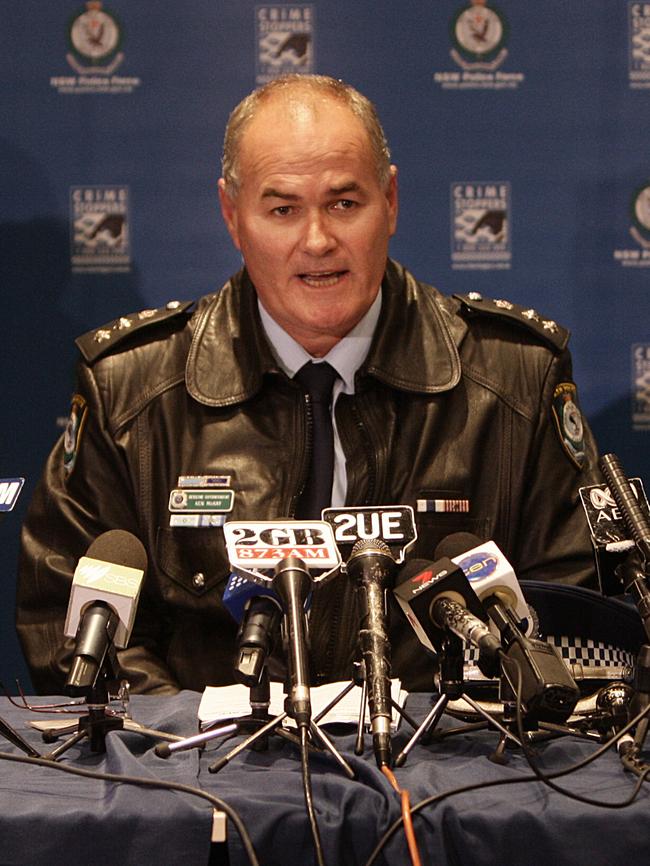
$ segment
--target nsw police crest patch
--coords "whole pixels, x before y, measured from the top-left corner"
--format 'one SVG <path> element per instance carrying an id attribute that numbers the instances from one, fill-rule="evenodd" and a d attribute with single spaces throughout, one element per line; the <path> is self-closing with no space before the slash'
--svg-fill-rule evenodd
<path id="1" fill-rule="evenodd" d="M 554 391 L 552 406 L 553 415 L 563 448 L 576 466 L 581 469 L 585 461 L 584 432 L 584 426 L 581 412 L 579 408 L 576 385 L 570 382 L 559 384 Z"/>

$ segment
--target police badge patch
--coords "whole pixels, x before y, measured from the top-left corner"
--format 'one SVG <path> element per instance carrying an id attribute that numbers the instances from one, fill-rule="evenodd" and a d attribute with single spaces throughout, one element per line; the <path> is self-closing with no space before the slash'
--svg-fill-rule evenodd
<path id="1" fill-rule="evenodd" d="M 577 390 L 575 383 L 560 383 L 556 388 L 553 395 L 552 409 L 555 421 L 564 450 L 579 469 L 584 465 L 585 458 L 584 437 L 584 427 L 581 413 L 578 405 Z"/>
<path id="2" fill-rule="evenodd" d="M 74 467 L 82 434 L 87 412 L 87 404 L 84 398 L 80 394 L 75 394 L 72 399 L 69 419 L 64 434 L 63 442 L 64 448 L 64 455 L 63 462 L 65 473 L 69 476 Z"/>

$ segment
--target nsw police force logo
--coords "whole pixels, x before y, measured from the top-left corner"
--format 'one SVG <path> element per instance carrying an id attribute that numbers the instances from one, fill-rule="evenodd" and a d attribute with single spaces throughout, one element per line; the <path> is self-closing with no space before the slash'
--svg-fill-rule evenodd
<path id="1" fill-rule="evenodd" d="M 465 69 L 478 69 L 493 70 L 500 66 L 508 53 L 505 46 L 508 30 L 506 19 L 498 9 L 488 6 L 486 0 L 472 0 L 471 5 L 460 9 L 453 17 L 450 26 L 452 45 L 451 55 L 458 65 Z"/>
<path id="2" fill-rule="evenodd" d="M 129 212 L 129 189 L 125 186 L 75 186 L 70 189 L 70 205 L 72 261 L 72 271 L 77 272 L 122 272 L 130 270 Z"/>
<path id="3" fill-rule="evenodd" d="M 510 269 L 512 255 L 510 238 L 511 184 L 505 181 L 473 182 L 452 182 L 450 193 L 451 225 L 451 256 L 453 269 Z"/>
<path id="4" fill-rule="evenodd" d="M 314 69 L 314 7 L 310 5 L 287 5 L 269 6 L 265 5 L 255 7 L 256 40 L 257 46 L 256 83 L 263 84 L 282 75 L 292 73 L 312 73 Z"/>
<path id="5" fill-rule="evenodd" d="M 650 250 L 650 182 L 642 186 L 636 190 L 633 196 L 631 207 L 632 224 L 630 232 L 636 241 L 645 248 Z"/>
<path id="6" fill-rule="evenodd" d="M 120 52 L 121 38 L 121 27 L 115 16 L 102 8 L 103 4 L 97 0 L 86 3 L 86 8 L 76 14 L 71 21 L 68 33 L 70 51 L 67 57 L 69 63 L 78 74 L 90 72 L 108 75 L 115 71 L 125 56 Z"/>
<path id="7" fill-rule="evenodd" d="M 613 253 L 614 257 L 622 266 L 631 267 L 650 267 L 650 182 L 646 181 L 635 189 L 631 197 L 629 207 L 629 215 L 630 219 L 629 234 L 638 246 L 624 249 L 615 249 Z"/>

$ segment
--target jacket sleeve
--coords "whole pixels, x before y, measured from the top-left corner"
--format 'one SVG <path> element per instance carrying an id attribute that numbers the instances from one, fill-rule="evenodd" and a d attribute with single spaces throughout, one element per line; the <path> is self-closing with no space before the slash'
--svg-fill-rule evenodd
<path id="1" fill-rule="evenodd" d="M 519 515 L 517 536 L 514 540 L 519 578 L 563 582 L 596 588 L 595 565 L 588 524 L 579 493 L 581 487 L 602 482 L 597 446 L 587 421 L 580 412 L 576 387 L 573 382 L 571 357 L 567 349 L 553 356 L 541 391 L 539 409 L 531 452 L 526 467 L 522 467 L 524 493 Z"/>
<path id="2" fill-rule="evenodd" d="M 18 635 L 31 674 L 33 687 L 40 694 L 61 694 L 73 655 L 74 639 L 64 637 L 64 626 L 73 575 L 79 559 L 100 534 L 111 529 L 124 529 L 140 537 L 135 491 L 126 458 L 111 436 L 92 368 L 81 362 L 78 372 L 78 390 L 74 397 L 68 427 L 51 452 L 29 508 L 22 532 L 16 603 L 16 622 Z M 128 648 L 118 651 L 119 676 L 127 678 L 134 692 L 171 693 L 178 691 L 178 686 L 164 662 L 164 620 L 155 609 L 145 576 L 135 623 Z"/>

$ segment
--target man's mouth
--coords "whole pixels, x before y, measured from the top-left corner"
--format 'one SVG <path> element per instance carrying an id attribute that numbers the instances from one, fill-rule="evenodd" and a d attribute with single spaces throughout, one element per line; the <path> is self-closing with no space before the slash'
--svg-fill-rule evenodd
<path id="1" fill-rule="evenodd" d="M 339 280 L 343 276 L 348 272 L 345 270 L 337 271 L 311 272 L 300 273 L 299 276 L 301 280 L 311 287 L 324 288 L 335 285 Z"/>

